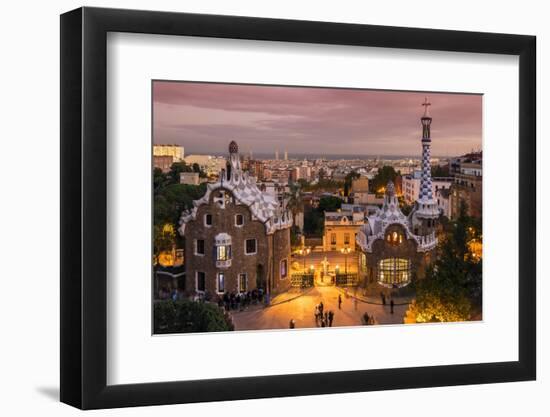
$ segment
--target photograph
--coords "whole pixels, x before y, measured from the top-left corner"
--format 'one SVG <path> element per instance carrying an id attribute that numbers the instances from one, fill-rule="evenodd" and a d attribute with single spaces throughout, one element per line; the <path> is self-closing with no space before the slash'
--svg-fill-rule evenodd
<path id="1" fill-rule="evenodd" d="M 172 80 L 152 80 L 152 193 L 153 197 L 152 244 L 153 253 L 152 290 L 153 334 L 322 328 L 478 321 L 482 320 L 482 94 L 216 83 Z"/>

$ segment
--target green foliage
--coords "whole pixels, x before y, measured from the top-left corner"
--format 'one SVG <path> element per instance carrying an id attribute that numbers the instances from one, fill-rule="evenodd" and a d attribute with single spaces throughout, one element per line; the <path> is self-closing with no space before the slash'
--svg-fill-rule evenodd
<path id="1" fill-rule="evenodd" d="M 304 215 L 304 233 L 308 236 L 322 236 L 324 229 L 324 211 L 335 211 L 340 209 L 343 201 L 339 198 L 334 196 L 325 196 L 320 199 L 318 207 L 305 212 Z"/>
<path id="2" fill-rule="evenodd" d="M 154 303 L 154 334 L 181 333 L 230 331 L 235 329 L 230 320 L 219 307 L 215 304 L 185 300 L 174 301 L 169 300 Z"/>
<path id="3" fill-rule="evenodd" d="M 192 208 L 192 202 L 205 194 L 206 190 L 206 184 L 204 183 L 199 185 L 175 184 L 172 183 L 156 191 L 154 197 L 154 225 L 162 225 L 166 223 L 170 223 L 176 226 L 182 210 Z"/>
<path id="4" fill-rule="evenodd" d="M 457 220 L 453 222 L 446 222 L 447 236 L 441 240 L 438 250 L 439 257 L 432 267 L 427 269 L 425 280 L 418 281 L 416 303 L 411 308 L 417 322 L 438 321 L 463 321 L 469 319 L 473 303 L 481 306 L 482 286 L 482 262 L 475 259 L 470 252 L 468 244 L 471 238 L 477 236 L 481 237 L 481 231 L 476 228 L 476 221 L 465 214 L 466 208 L 462 205 L 460 214 Z"/>
<path id="5" fill-rule="evenodd" d="M 398 198 L 399 206 L 402 212 L 405 216 L 408 216 L 412 210 L 413 206 L 408 204 L 407 203 L 402 196 Z"/>
<path id="6" fill-rule="evenodd" d="M 338 190 L 344 186 L 343 182 L 330 179 L 322 179 L 320 178 L 318 182 L 314 184 L 312 184 L 307 181 L 303 179 L 300 179 L 296 182 L 301 186 L 302 191 L 306 192 L 313 191 L 322 191 L 333 192 Z"/>
<path id="7" fill-rule="evenodd" d="M 317 209 L 312 209 L 304 213 L 304 234 L 307 236 L 322 236 L 324 228 L 324 214 Z"/>
<path id="8" fill-rule="evenodd" d="M 165 230 L 163 226 L 159 225 L 154 225 L 153 234 L 153 250 L 155 257 L 158 257 L 160 253 L 166 251 L 170 251 L 173 247 L 175 243 L 175 234 L 174 230 Z"/>
<path id="9" fill-rule="evenodd" d="M 446 177 L 450 176 L 449 167 L 449 165 L 439 166 L 441 165 L 435 165 L 437 166 L 432 166 L 431 171 L 431 172 L 432 177 Z"/>
<path id="10" fill-rule="evenodd" d="M 389 181 L 395 182 L 395 180 L 398 174 L 392 166 L 383 166 L 378 172 L 371 182 L 372 188 L 375 192 L 380 189 L 386 186 Z"/>
<path id="11" fill-rule="evenodd" d="M 326 211 L 335 211 L 341 208 L 342 203 L 343 203 L 342 199 L 339 198 L 334 196 L 325 196 L 320 199 L 319 203 L 318 210 L 323 213 Z"/>
<path id="12" fill-rule="evenodd" d="M 167 175 L 172 183 L 179 183 L 180 179 L 180 173 L 185 172 L 193 172 L 193 167 L 187 164 L 183 161 L 179 162 L 177 162 L 173 163 L 170 170 Z"/>

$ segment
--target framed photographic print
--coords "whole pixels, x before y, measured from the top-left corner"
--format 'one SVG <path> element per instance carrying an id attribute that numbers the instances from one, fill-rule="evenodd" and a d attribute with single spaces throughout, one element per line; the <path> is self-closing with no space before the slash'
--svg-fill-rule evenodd
<path id="1" fill-rule="evenodd" d="M 535 37 L 526 36 L 243 17 L 89 8 L 82 8 L 61 15 L 61 401 L 85 409 L 533 380 L 536 374 L 535 259 Z"/>

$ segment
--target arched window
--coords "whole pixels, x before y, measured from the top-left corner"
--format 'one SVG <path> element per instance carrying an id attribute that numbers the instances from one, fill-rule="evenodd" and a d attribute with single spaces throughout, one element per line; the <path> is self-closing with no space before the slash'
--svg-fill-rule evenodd
<path id="1" fill-rule="evenodd" d="M 381 285 L 390 287 L 395 286 L 405 286 L 411 281 L 410 260 L 402 258 L 387 258 L 379 261 L 378 266 L 378 281 Z"/>
<path id="2" fill-rule="evenodd" d="M 216 267 L 221 268 L 226 268 L 231 266 L 232 253 L 231 249 L 231 245 L 232 241 L 231 236 L 225 233 L 221 233 L 215 236 L 215 247 Z"/>

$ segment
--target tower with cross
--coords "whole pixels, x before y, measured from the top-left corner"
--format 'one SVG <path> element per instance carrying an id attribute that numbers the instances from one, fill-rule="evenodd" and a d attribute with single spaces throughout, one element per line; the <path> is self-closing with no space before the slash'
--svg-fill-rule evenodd
<path id="1" fill-rule="evenodd" d="M 413 227 L 416 233 L 422 236 L 433 235 L 439 214 L 436 202 L 433 196 L 431 170 L 431 128 L 432 118 L 429 112 L 429 108 L 431 104 L 426 97 L 422 105 L 424 108 L 424 112 L 421 118 L 422 132 L 421 143 L 422 147 L 421 176 L 419 196 L 416 202 L 413 217 Z"/>

